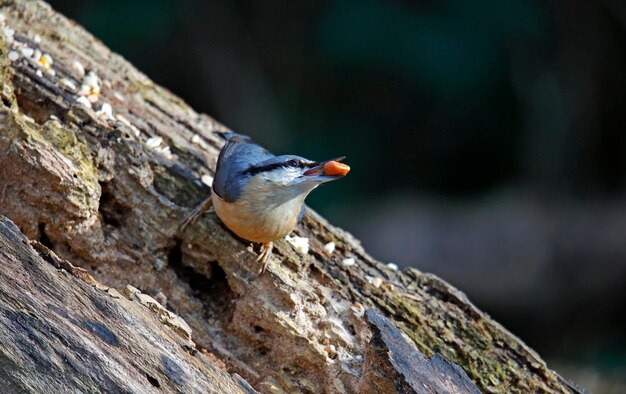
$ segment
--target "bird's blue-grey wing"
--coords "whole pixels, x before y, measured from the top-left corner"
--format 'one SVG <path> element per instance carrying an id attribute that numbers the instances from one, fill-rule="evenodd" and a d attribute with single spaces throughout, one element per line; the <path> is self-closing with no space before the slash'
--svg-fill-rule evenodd
<path id="1" fill-rule="evenodd" d="M 229 132 L 226 136 L 227 142 L 220 152 L 217 163 L 216 170 L 216 174 L 213 183 L 213 188 L 216 194 L 226 201 L 231 202 L 236 201 L 240 196 L 243 185 L 247 179 L 245 172 L 252 166 L 275 156 L 270 152 L 259 146 L 251 142 L 249 137 Z"/>
<path id="2" fill-rule="evenodd" d="M 241 148 L 241 144 L 251 143 L 250 137 L 244 135 L 228 132 L 230 133 L 219 133 L 220 136 L 224 138 L 227 142 L 222 148 L 219 154 L 216 167 L 216 172 L 219 171 L 221 166 L 224 161 L 229 159 L 232 155 L 237 153 Z"/>

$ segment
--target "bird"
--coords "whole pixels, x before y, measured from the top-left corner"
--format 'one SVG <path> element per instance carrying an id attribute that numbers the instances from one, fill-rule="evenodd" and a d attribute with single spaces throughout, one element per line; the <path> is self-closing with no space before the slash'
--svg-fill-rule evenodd
<path id="1" fill-rule="evenodd" d="M 282 155 L 276 156 L 253 142 L 248 136 L 234 133 L 221 133 L 226 142 L 219 154 L 211 190 L 211 195 L 182 222 L 181 232 L 200 215 L 212 206 L 222 223 L 237 236 L 248 241 L 261 244 L 261 251 L 257 259 L 261 264 L 260 273 L 264 272 L 273 247 L 273 242 L 283 238 L 290 233 L 303 218 L 305 210 L 304 200 L 310 192 L 322 184 L 342 178 L 350 171 L 350 167 L 342 162 L 344 156 L 321 162 L 317 162 L 295 155 Z"/>

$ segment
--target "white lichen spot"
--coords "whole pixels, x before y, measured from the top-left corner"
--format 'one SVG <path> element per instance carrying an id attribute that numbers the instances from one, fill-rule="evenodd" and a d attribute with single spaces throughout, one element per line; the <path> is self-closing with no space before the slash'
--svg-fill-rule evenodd
<path id="1" fill-rule="evenodd" d="M 158 147 L 162 144 L 163 140 L 162 137 L 158 136 L 154 136 L 156 137 L 152 137 L 147 140 L 146 141 L 146 146 L 151 149 L 154 149 Z"/>
<path id="2" fill-rule="evenodd" d="M 346 258 L 342 260 L 342 265 L 346 267 L 354 266 L 356 263 L 355 259 L 353 258 Z"/>
<path id="3" fill-rule="evenodd" d="M 20 55 L 17 51 L 12 51 L 14 50 L 10 51 L 8 55 L 8 59 L 12 62 L 13 62 L 19 59 Z"/>
<path id="4" fill-rule="evenodd" d="M 213 181 L 214 180 L 213 176 L 209 175 L 210 174 L 206 174 L 201 177 L 201 182 L 210 187 L 212 187 Z"/>
<path id="5" fill-rule="evenodd" d="M 20 50 L 22 55 L 27 58 L 32 58 L 32 57 L 34 54 L 34 50 L 31 48 L 27 46 L 23 46 Z"/>
<path id="6" fill-rule="evenodd" d="M 200 136 L 196 134 L 195 133 L 191 139 L 191 142 L 194 144 L 200 144 L 201 140 Z"/>
<path id="7" fill-rule="evenodd" d="M 99 79 L 96 73 L 91 70 L 85 77 L 82 82 L 82 83 L 77 95 L 86 96 L 93 102 L 97 101 L 101 90 L 100 85 Z"/>
<path id="8" fill-rule="evenodd" d="M 399 268 L 397 264 L 392 263 L 388 263 L 387 266 L 390 269 L 394 271 L 397 271 Z"/>
<path id="9" fill-rule="evenodd" d="M 4 26 L 3 31 L 5 38 L 6 43 L 11 44 L 12 44 L 14 40 L 14 36 L 15 30 L 9 27 L 5 27 Z"/>
<path id="10" fill-rule="evenodd" d="M 38 60 L 38 62 L 40 66 L 44 71 L 48 71 L 52 68 L 53 62 L 52 56 L 46 53 L 41 56 Z"/>
<path id="11" fill-rule="evenodd" d="M 374 287 L 379 288 L 383 283 L 383 279 L 380 277 L 374 277 L 371 283 Z"/>
<path id="12" fill-rule="evenodd" d="M 79 61 L 75 60 L 74 60 L 71 65 L 74 70 L 78 75 L 81 79 L 85 74 L 85 69 L 83 65 Z"/>
<path id="13" fill-rule="evenodd" d="M 336 247 L 336 245 L 333 241 L 329 242 L 324 245 L 324 249 L 326 253 L 331 254 L 333 253 Z"/>
<path id="14" fill-rule="evenodd" d="M 108 103 L 103 103 L 100 109 L 96 113 L 97 117 L 101 119 L 107 120 L 111 120 L 115 119 L 113 115 L 113 111 L 111 105 Z"/>
<path id="15" fill-rule="evenodd" d="M 155 148 L 155 151 L 162 156 L 170 160 L 171 160 L 174 158 L 173 154 L 172 154 L 169 146 L 165 145 L 165 146 Z"/>
<path id="16" fill-rule="evenodd" d="M 84 106 L 88 108 L 92 108 L 91 104 L 87 98 L 83 96 L 79 96 L 76 100 L 76 103 Z"/>
<path id="17" fill-rule="evenodd" d="M 75 83 L 72 81 L 66 78 L 61 78 L 59 82 L 68 88 L 73 91 L 75 91 L 77 87 Z"/>
<path id="18" fill-rule="evenodd" d="M 285 238 L 297 251 L 303 254 L 308 254 L 309 250 L 309 239 L 305 237 L 293 236 L 287 235 Z"/>
<path id="19" fill-rule="evenodd" d="M 99 92 L 100 84 L 99 79 L 97 75 L 94 71 L 90 71 L 84 79 L 83 82 L 86 85 L 92 88 L 95 92 Z"/>
<path id="20" fill-rule="evenodd" d="M 36 73 L 37 76 L 41 78 L 43 78 L 43 74 L 42 70 L 37 70 Z"/>
<path id="21" fill-rule="evenodd" d="M 42 43 L 41 42 L 41 36 L 38 34 L 36 34 L 33 39 L 34 42 L 38 44 Z"/>

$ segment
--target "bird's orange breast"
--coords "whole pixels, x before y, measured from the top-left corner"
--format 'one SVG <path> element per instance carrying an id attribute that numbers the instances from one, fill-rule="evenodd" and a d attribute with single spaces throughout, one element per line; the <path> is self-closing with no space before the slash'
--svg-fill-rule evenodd
<path id="1" fill-rule="evenodd" d="M 283 238 L 293 230 L 297 223 L 297 217 L 300 210 L 303 199 L 299 201 L 296 200 L 287 202 L 280 206 L 272 207 L 268 207 L 261 202 L 253 201 L 254 197 L 251 197 L 233 202 L 228 202 L 224 200 L 213 191 L 212 194 L 213 205 L 217 215 L 226 226 L 238 236 L 251 242 L 268 243 Z"/>

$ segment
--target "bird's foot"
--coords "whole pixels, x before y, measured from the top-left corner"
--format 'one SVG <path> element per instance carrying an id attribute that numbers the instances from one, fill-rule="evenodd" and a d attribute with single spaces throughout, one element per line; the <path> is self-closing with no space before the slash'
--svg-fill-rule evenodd
<path id="1" fill-rule="evenodd" d="M 270 243 L 263 243 L 261 248 L 261 252 L 258 257 L 257 260 L 261 263 L 261 267 L 260 274 L 264 273 L 266 269 L 268 260 L 271 255 L 273 247 L 273 242 L 268 242 Z"/>
<path id="2" fill-rule="evenodd" d="M 200 215 L 209 209 L 212 205 L 212 200 L 210 196 L 186 218 L 179 227 L 178 234 L 182 234 L 187 227 L 189 225 L 195 221 Z"/>

